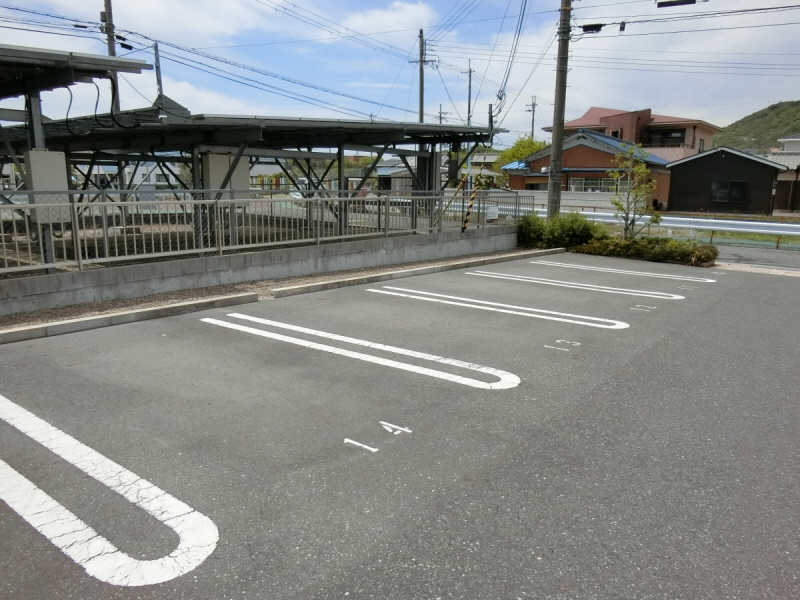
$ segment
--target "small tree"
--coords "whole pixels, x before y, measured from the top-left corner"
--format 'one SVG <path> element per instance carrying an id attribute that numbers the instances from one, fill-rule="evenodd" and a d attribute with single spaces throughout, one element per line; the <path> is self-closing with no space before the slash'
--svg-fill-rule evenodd
<path id="1" fill-rule="evenodd" d="M 653 210 L 651 203 L 652 195 L 656 187 L 656 182 L 649 179 L 650 171 L 642 159 L 647 158 L 647 153 L 638 145 L 626 146 L 614 159 L 617 169 L 608 171 L 608 176 L 614 181 L 617 192 L 611 201 L 616 210 L 615 217 L 623 222 L 623 239 L 634 238 L 641 233 L 648 224 L 656 224 L 660 222 L 661 218 L 660 214 Z"/>

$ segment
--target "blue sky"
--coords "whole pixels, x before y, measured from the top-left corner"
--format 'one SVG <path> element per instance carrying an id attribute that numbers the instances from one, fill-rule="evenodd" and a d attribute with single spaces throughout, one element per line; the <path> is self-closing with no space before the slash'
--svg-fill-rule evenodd
<path id="1" fill-rule="evenodd" d="M 417 120 L 418 91 L 417 42 L 420 27 L 428 40 L 425 71 L 426 121 L 437 121 L 440 103 L 448 123 L 461 123 L 467 116 L 467 66 L 473 67 L 474 123 L 486 123 L 489 102 L 494 102 L 506 71 L 521 7 L 527 5 L 519 46 L 507 80 L 505 108 L 498 119 L 509 132 L 498 137 L 498 146 L 510 145 L 519 135 L 530 132 L 531 114 L 525 108 L 537 97 L 536 138 L 547 139 L 541 127 L 551 124 L 556 46 L 554 42 L 559 0 L 430 0 L 426 1 L 348 0 L 115 0 L 115 23 L 136 49 L 129 56 L 153 62 L 150 38 L 209 54 L 211 58 L 161 44 L 164 92 L 196 113 Z M 703 119 L 721 127 L 777 101 L 798 99 L 800 40 L 800 9 L 697 19 L 703 13 L 793 5 L 787 0 L 711 0 L 680 8 L 657 9 L 654 0 L 574 0 L 574 25 L 605 23 L 600 35 L 580 34 L 577 28 L 572 42 L 566 119 L 577 118 L 591 105 L 632 110 L 651 107 L 656 113 Z M 72 21 L 1 8 L 2 43 L 105 54 L 105 37 L 96 30 L 103 0 L 5 0 L 1 4 L 69 17 Z M 157 94 L 153 71 L 121 81 L 123 109 L 149 105 Z M 74 85 L 70 116 L 93 113 L 98 93 L 92 84 Z M 43 93 L 44 114 L 63 119 L 70 101 L 67 91 Z M 100 111 L 109 110 L 108 86 L 101 85 Z M 19 100 L 7 100 L 0 105 L 18 107 Z M 236 63 L 239 67 L 213 60 L 213 56 Z M 626 21 L 625 33 L 618 33 L 620 21 Z M 672 22 L 650 20 L 686 17 Z M 73 28 L 72 23 L 88 25 L 88 29 Z"/>

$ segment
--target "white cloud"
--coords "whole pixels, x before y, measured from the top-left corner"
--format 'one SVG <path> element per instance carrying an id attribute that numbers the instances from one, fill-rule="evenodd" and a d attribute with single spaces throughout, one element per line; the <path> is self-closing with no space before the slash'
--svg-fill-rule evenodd
<path id="1" fill-rule="evenodd" d="M 342 26 L 357 32 L 390 32 L 374 36 L 381 41 L 392 44 L 404 49 L 409 48 L 409 39 L 413 40 L 415 36 L 414 30 L 431 26 L 437 21 L 437 15 L 432 6 L 421 1 L 415 3 L 399 1 L 394 1 L 384 8 L 374 8 L 350 13 L 339 21 Z"/>
<path id="2" fill-rule="evenodd" d="M 113 3 L 114 22 L 117 28 L 139 32 L 157 38 L 161 38 L 192 47 L 222 43 L 241 33 L 254 30 L 265 31 L 278 31 L 282 26 L 264 7 L 247 0 L 226 0 L 222 2 L 215 0 L 138 0 Z M 72 0 L 49 0 L 47 4 L 57 13 L 99 22 L 99 14 L 102 9 L 102 2 L 76 2 Z"/>

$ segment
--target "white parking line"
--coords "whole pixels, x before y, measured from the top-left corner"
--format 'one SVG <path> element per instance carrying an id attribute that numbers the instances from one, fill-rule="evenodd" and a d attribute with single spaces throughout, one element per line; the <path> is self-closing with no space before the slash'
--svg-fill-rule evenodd
<path id="1" fill-rule="evenodd" d="M 380 449 L 370 447 L 364 444 L 355 441 L 348 438 L 344 438 L 344 443 L 348 443 L 365 449 L 370 451 L 371 452 L 376 452 Z"/>
<path id="2" fill-rule="evenodd" d="M 531 261 L 531 264 L 539 264 L 543 265 L 585 270 L 640 276 L 678 280 L 700 282 L 716 282 L 716 280 L 689 276 L 674 275 L 616 269 L 555 262 L 553 261 L 540 260 L 538 261 Z"/>
<path id="3" fill-rule="evenodd" d="M 371 292 L 427 301 L 516 315 L 551 320 L 607 329 L 623 329 L 631 327 L 628 323 L 606 319 L 517 306 L 433 293 L 410 289 L 387 286 L 383 286 L 384 289 L 369 289 L 365 291 Z"/>
<path id="4" fill-rule="evenodd" d="M 457 360 L 353 338 L 236 313 L 232 313 L 227 316 L 274 327 L 281 328 L 392 353 L 404 355 L 491 375 L 497 377 L 500 381 L 489 383 L 432 369 L 335 347 L 211 318 L 199 319 L 203 322 L 301 346 L 403 370 L 433 377 L 481 389 L 507 389 L 515 387 L 520 384 L 520 378 L 513 374 L 505 371 Z"/>
<path id="5" fill-rule="evenodd" d="M 683 296 L 659 292 L 609 287 L 555 280 L 546 279 L 524 276 L 490 272 L 476 271 L 478 272 L 467 272 L 466 275 L 472 275 L 517 281 L 532 283 L 536 283 L 584 290 L 656 298 L 662 299 L 679 300 L 685 299 Z"/>
<path id="6" fill-rule="evenodd" d="M 163 583 L 190 572 L 202 563 L 214 550 L 219 538 L 217 526 L 207 517 L 157 487 L 90 448 L 4 397 L 0 395 L 0 418 L 88 475 L 105 485 L 173 530 L 179 537 L 178 547 L 166 557 L 153 560 L 137 560 L 124 553 L 58 502 L 6 463 L 0 460 L 0 497 L 12 509 L 93 577 L 112 585 L 133 587 Z"/>
<path id="7" fill-rule="evenodd" d="M 379 421 L 379 423 L 383 428 L 392 433 L 396 435 L 404 432 L 409 433 L 413 433 L 410 429 L 403 427 L 394 425 L 384 421 Z"/>

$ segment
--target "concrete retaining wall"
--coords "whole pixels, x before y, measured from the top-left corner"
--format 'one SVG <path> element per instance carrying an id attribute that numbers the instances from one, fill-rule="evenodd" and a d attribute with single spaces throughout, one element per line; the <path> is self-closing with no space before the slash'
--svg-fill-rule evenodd
<path id="1" fill-rule="evenodd" d="M 303 276 L 318 273 L 400 264 L 515 249 L 517 241 L 517 226 L 499 226 L 467 231 L 464 235 L 459 231 L 450 231 L 437 234 L 395 237 L 287 248 L 229 255 L 156 262 L 86 271 L 0 280 L 0 316 L 43 309 L 115 299 L 140 297 L 158 293 L 258 280 Z"/>

